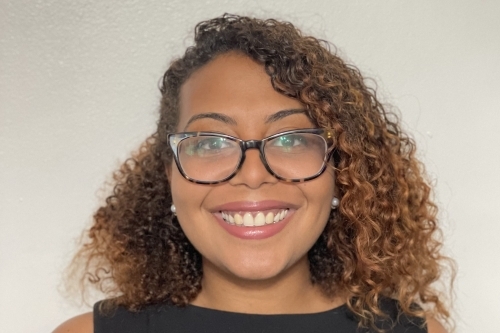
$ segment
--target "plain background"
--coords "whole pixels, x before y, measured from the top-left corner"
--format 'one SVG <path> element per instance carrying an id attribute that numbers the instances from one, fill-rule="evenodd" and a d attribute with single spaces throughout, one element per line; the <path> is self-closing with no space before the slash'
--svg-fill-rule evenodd
<path id="1" fill-rule="evenodd" d="M 435 196 L 440 208 L 440 218 L 446 239 L 445 251 L 456 259 L 459 268 L 456 284 L 456 315 L 458 332 L 497 332 L 500 309 L 500 245 L 500 133 L 497 129 L 500 123 L 500 1 L 370 1 L 234 0 L 108 1 L 0 0 L 0 332 L 49 332 L 66 318 L 89 309 L 77 307 L 58 292 L 62 272 L 75 248 L 75 241 L 86 226 L 99 202 L 100 190 L 115 168 L 154 130 L 159 97 L 158 82 L 170 61 L 191 44 L 193 28 L 197 22 L 229 12 L 290 20 L 307 33 L 333 42 L 345 60 L 358 66 L 364 74 L 377 82 L 382 100 L 396 106 L 402 114 L 404 127 L 410 131 L 419 144 L 419 154 L 436 186 Z"/>

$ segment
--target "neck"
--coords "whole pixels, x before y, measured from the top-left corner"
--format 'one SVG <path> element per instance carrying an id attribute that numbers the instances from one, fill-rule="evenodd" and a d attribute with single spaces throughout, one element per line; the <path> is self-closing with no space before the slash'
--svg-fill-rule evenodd
<path id="1" fill-rule="evenodd" d="M 249 280 L 240 278 L 220 269 L 206 260 L 203 264 L 202 290 L 192 304 L 203 307 L 225 311 L 261 314 L 275 314 L 312 313 L 326 311 L 342 304 L 340 298 L 329 299 L 324 296 L 318 286 L 312 284 L 310 277 L 308 258 L 304 258 L 279 275 L 265 280 Z"/>

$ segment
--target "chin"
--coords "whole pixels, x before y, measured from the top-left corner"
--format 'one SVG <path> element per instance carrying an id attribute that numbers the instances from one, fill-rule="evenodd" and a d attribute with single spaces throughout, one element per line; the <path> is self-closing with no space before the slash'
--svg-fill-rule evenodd
<path id="1" fill-rule="evenodd" d="M 260 269 L 256 270 L 252 270 L 242 270 L 232 271 L 228 272 L 230 273 L 240 280 L 255 281 L 261 281 L 270 280 L 274 278 L 279 275 L 280 275 L 281 271 L 273 271 Z"/>
<path id="2" fill-rule="evenodd" d="M 290 265 L 282 259 L 280 260 L 243 260 L 234 265 L 224 265 L 224 270 L 231 275 L 240 280 L 257 281 L 271 280 L 283 274 L 289 270 Z"/>

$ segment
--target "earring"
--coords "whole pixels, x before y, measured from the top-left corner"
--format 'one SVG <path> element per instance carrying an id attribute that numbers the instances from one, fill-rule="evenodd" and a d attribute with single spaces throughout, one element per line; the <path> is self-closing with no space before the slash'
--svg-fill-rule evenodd
<path id="1" fill-rule="evenodd" d="M 170 209 L 174 216 L 175 214 L 176 216 L 176 208 L 174 204 L 172 204 L 170 208 Z"/>
<path id="2" fill-rule="evenodd" d="M 340 202 L 338 198 L 336 197 L 335 196 L 332 200 L 331 204 L 331 208 L 334 210 L 338 208 Z"/>

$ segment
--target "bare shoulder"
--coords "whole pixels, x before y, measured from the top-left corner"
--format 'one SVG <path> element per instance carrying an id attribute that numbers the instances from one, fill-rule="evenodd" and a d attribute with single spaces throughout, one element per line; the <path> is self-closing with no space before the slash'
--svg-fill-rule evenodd
<path id="1" fill-rule="evenodd" d="M 84 314 L 76 316 L 70 319 L 63 323 L 54 330 L 53 333 L 94 333 L 93 324 L 93 312 L 89 312 Z"/>
<path id="2" fill-rule="evenodd" d="M 448 333 L 448 332 L 440 322 L 433 318 L 429 318 L 428 317 L 427 322 L 428 333 Z"/>

